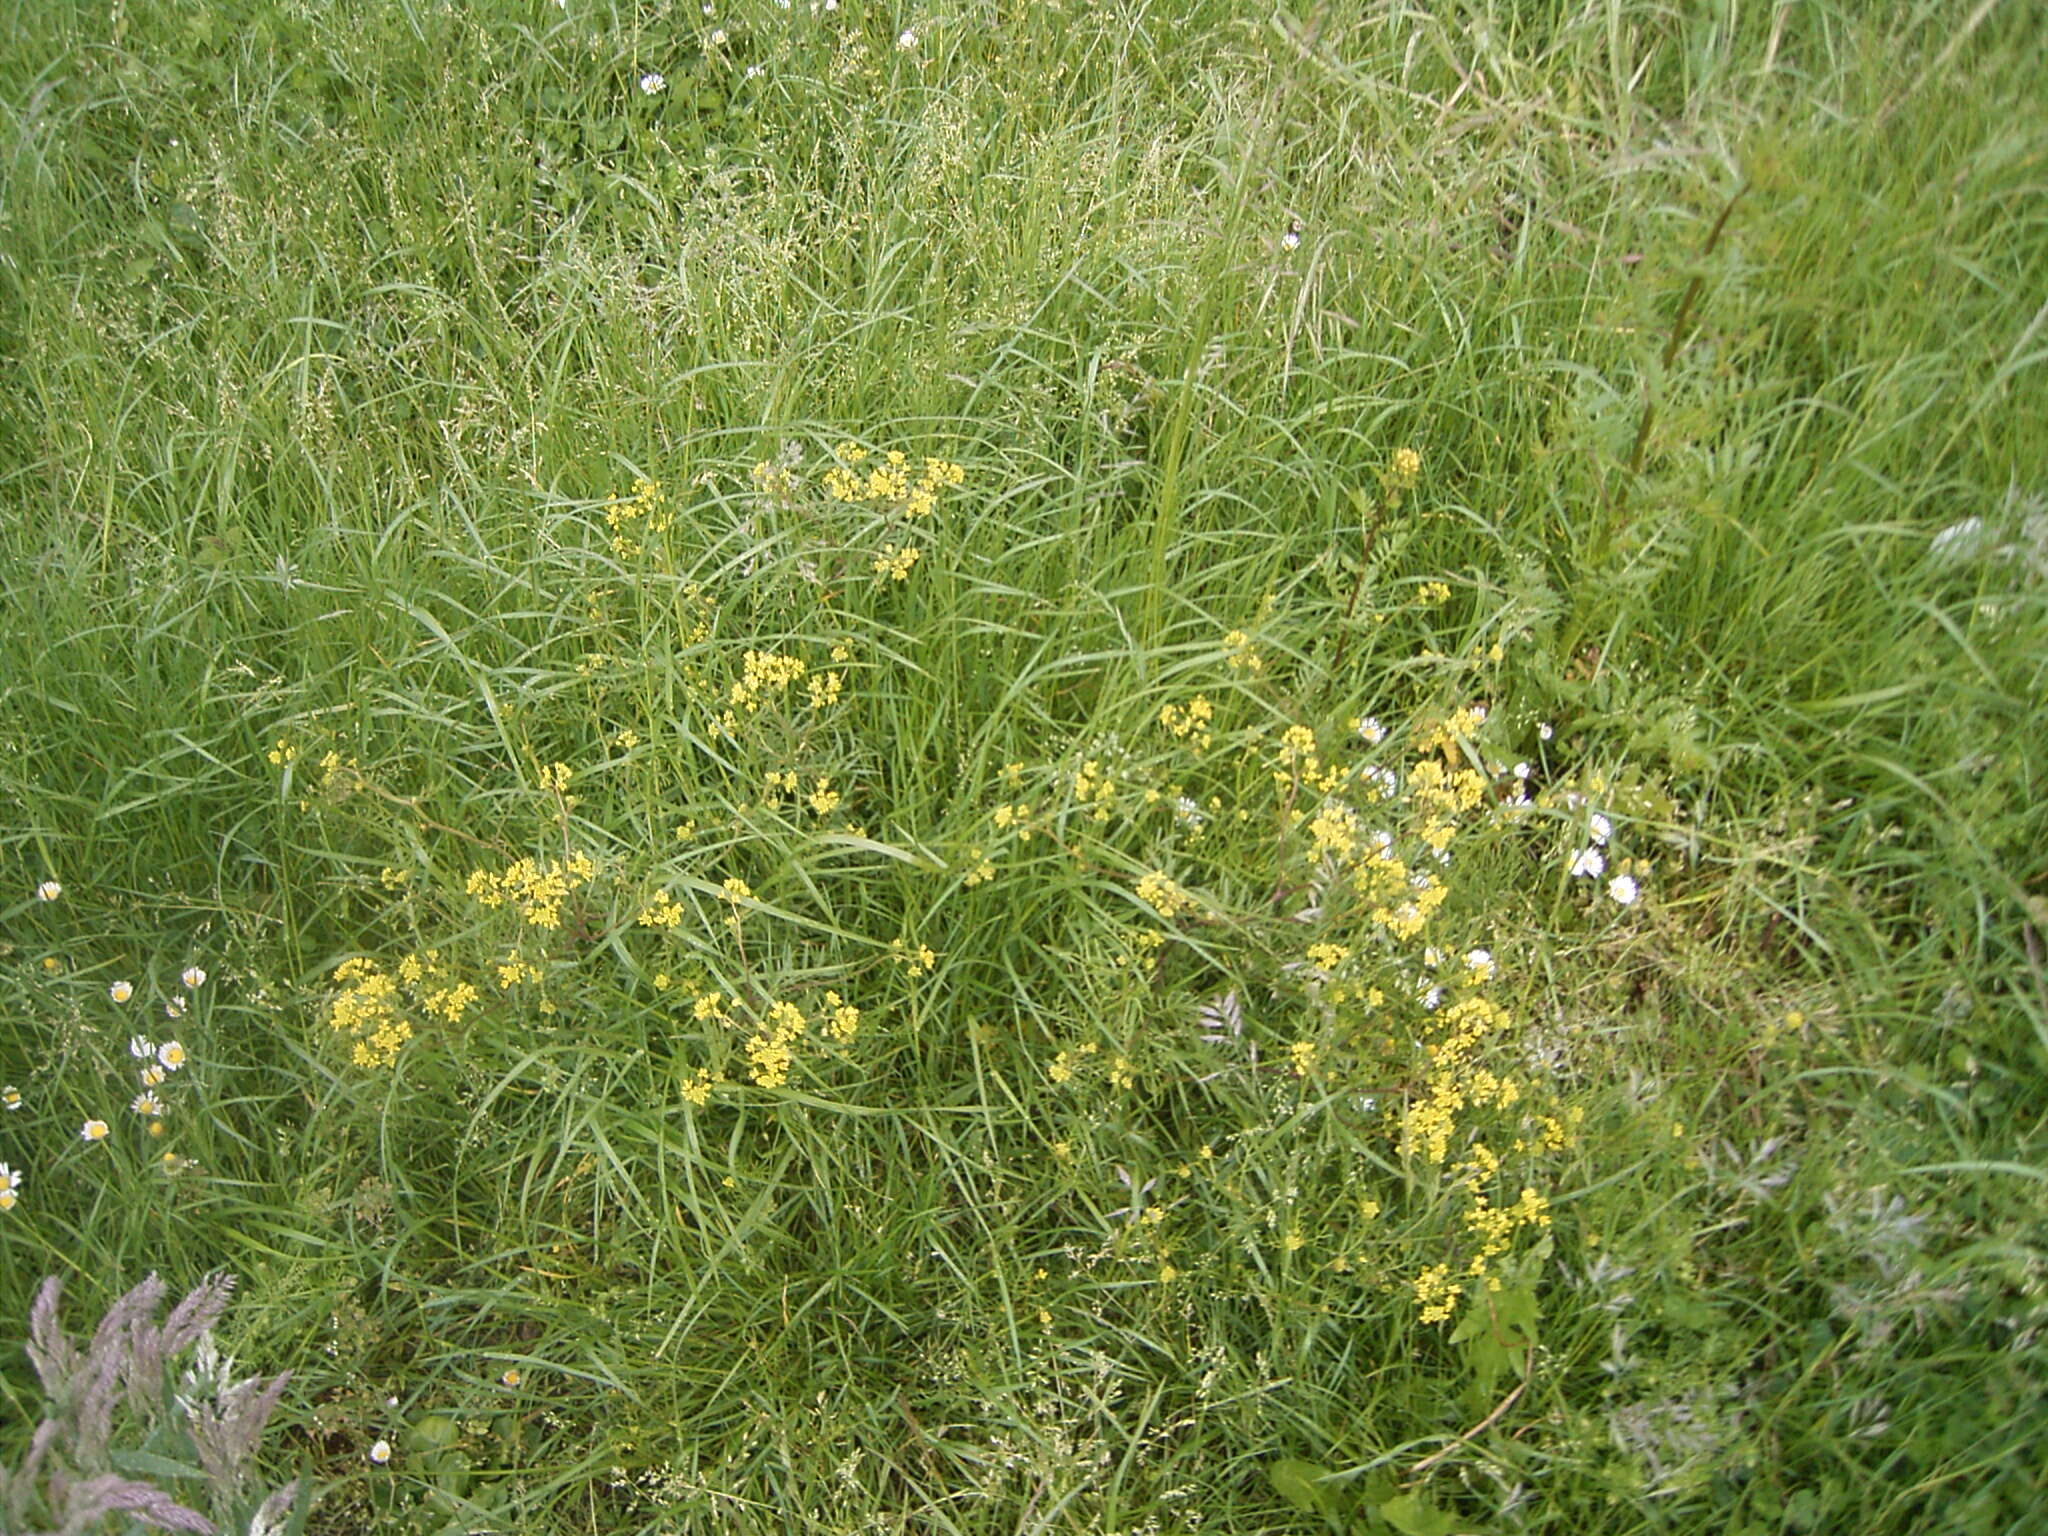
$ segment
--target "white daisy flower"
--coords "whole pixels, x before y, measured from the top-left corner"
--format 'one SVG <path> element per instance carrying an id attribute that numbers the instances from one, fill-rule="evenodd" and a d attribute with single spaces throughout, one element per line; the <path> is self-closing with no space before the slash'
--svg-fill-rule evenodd
<path id="1" fill-rule="evenodd" d="M 120 980 L 111 984 L 109 988 L 109 997 L 115 1004 L 125 1004 L 133 995 L 133 984 L 125 980 Z"/>
<path id="2" fill-rule="evenodd" d="M 1361 738 L 1371 745 L 1378 745 L 1386 735 L 1385 729 L 1377 717 L 1367 716 L 1357 722 L 1356 729 Z"/>
<path id="3" fill-rule="evenodd" d="M 724 45 L 727 41 L 727 32 L 721 28 L 713 31 L 710 36 L 710 44 L 715 47 Z"/>
<path id="4" fill-rule="evenodd" d="M 1515 764 L 1512 771 L 1516 779 L 1526 781 L 1531 775 L 1532 770 L 1530 764 L 1524 760 Z"/>
<path id="5" fill-rule="evenodd" d="M 166 1080 L 167 1074 L 163 1067 L 153 1062 L 141 1071 L 138 1077 L 143 1088 L 152 1088 L 161 1084 Z"/>
<path id="6" fill-rule="evenodd" d="M 1603 845 L 1609 841 L 1612 829 L 1610 819 L 1603 814 L 1595 812 L 1589 819 L 1589 837 L 1594 844 Z"/>
<path id="7" fill-rule="evenodd" d="M 179 1041 L 171 1040 L 162 1044 L 156 1053 L 158 1062 L 168 1071 L 176 1071 L 186 1064 L 187 1058 L 186 1050 Z"/>
<path id="8" fill-rule="evenodd" d="M 182 1018 L 187 1010 L 187 998 L 182 994 L 177 994 L 167 1000 L 164 1011 L 167 1017 L 174 1019 Z"/>
<path id="9" fill-rule="evenodd" d="M 145 1092 L 135 1097 L 131 1102 L 131 1109 L 134 1113 L 154 1119 L 159 1118 L 163 1115 L 163 1103 L 153 1092 Z"/>
<path id="10" fill-rule="evenodd" d="M 10 1112 L 18 1110 L 22 1107 L 22 1098 L 18 1089 L 15 1085 L 10 1084 L 0 1089 L 0 1106 Z"/>
<path id="11" fill-rule="evenodd" d="M 36 890 L 36 895 L 39 900 L 46 902 L 54 902 L 62 895 L 62 887 L 60 883 L 52 878 L 39 884 Z"/>
<path id="12" fill-rule="evenodd" d="M 12 1210 L 18 1199 L 18 1193 L 22 1185 L 23 1179 L 21 1174 L 13 1170 L 5 1162 L 0 1162 L 0 1211 Z"/>
<path id="13" fill-rule="evenodd" d="M 1490 952 L 1483 948 L 1475 948 L 1465 956 L 1465 962 L 1474 979 L 1482 982 L 1491 979 L 1495 969 L 1494 959 Z"/>
<path id="14" fill-rule="evenodd" d="M 368 1457 L 373 1463 L 381 1466 L 386 1464 L 390 1461 L 392 1454 L 392 1447 L 387 1440 L 379 1439 L 369 1448 Z"/>
<path id="15" fill-rule="evenodd" d="M 1616 903 L 1625 906 L 1632 905 L 1638 899 L 1639 889 L 1636 880 L 1625 874 L 1614 878 L 1608 885 L 1608 894 Z"/>
<path id="16" fill-rule="evenodd" d="M 1580 851 L 1574 858 L 1570 867 L 1570 874 L 1574 877 L 1596 877 L 1603 873 L 1605 868 L 1604 856 L 1596 847 L 1589 847 Z"/>
<path id="17" fill-rule="evenodd" d="M 900 51 L 909 51 L 915 49 L 918 44 L 918 39 L 914 30 L 906 29 L 898 36 L 897 45 Z"/>
<path id="18" fill-rule="evenodd" d="M 640 76 L 638 84 L 644 95 L 653 96 L 665 91 L 667 83 L 663 75 L 658 72 L 651 71 Z"/>
<path id="19" fill-rule="evenodd" d="M 1301 236 L 1298 228 L 1289 228 L 1283 235 L 1280 242 L 1284 250 L 1292 251 L 1298 248 L 1301 242 Z"/>
<path id="20" fill-rule="evenodd" d="M 1547 723 L 1540 723 L 1538 729 L 1539 739 L 1546 742 L 1553 738 L 1554 732 L 1553 725 Z"/>
<path id="21" fill-rule="evenodd" d="M 86 1120 L 81 1130 L 81 1139 L 89 1144 L 105 1140 L 109 1134 L 110 1128 L 106 1122 L 96 1118 Z"/>
<path id="22" fill-rule="evenodd" d="M 196 990 L 205 983 L 208 978 L 208 973 L 203 969 L 197 966 L 192 966 L 184 970 L 181 974 L 181 983 L 190 990 Z"/>
<path id="23" fill-rule="evenodd" d="M 155 1057 L 156 1046 L 143 1035 L 132 1035 L 128 1045 L 130 1056 L 138 1060 L 149 1061 Z"/>

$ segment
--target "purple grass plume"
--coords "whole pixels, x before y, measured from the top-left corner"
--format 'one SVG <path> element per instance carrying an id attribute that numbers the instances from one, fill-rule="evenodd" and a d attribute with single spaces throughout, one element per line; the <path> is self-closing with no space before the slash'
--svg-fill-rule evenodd
<path id="1" fill-rule="evenodd" d="M 262 1433 L 281 1398 L 290 1374 L 233 1380 L 233 1360 L 221 1357 L 210 1332 L 231 1299 L 233 1277 L 212 1276 L 177 1303 L 161 1324 L 155 1321 L 167 1288 L 153 1273 L 111 1305 L 83 1350 L 64 1332 L 57 1317 L 62 1285 L 57 1276 L 44 1280 L 31 1307 L 27 1352 L 49 1401 L 18 1468 L 0 1464 L 0 1529 L 28 1536 L 85 1536 L 120 1515 L 149 1529 L 212 1536 L 280 1536 L 297 1502 L 297 1481 L 253 1499 L 248 1487 Z M 168 1377 L 173 1362 L 190 1349 L 197 1358 L 172 1390 Z M 164 1487 L 165 1479 L 194 1488 L 204 1513 Z M 133 1475 L 141 1466 L 163 1471 L 148 1479 Z"/>

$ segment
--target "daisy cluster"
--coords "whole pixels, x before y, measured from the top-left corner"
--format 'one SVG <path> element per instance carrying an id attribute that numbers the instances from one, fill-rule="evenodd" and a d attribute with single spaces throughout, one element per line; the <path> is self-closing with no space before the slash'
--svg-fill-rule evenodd
<path id="1" fill-rule="evenodd" d="M 150 1137 L 164 1136 L 170 1080 L 190 1063 L 187 1048 L 177 1037 L 157 1041 L 142 1033 L 131 1034 L 127 1049 L 136 1066 L 138 1092 L 129 1100 L 129 1112 L 145 1124 Z M 193 995 L 209 981 L 208 973 L 198 965 L 188 965 L 179 976 L 180 991 L 172 992 L 163 1003 L 166 1018 L 175 1021 L 187 1015 Z M 24 1171 L 0 1160 L 0 1213 L 11 1212 L 19 1205 L 27 1182 Z M 89 1147 L 105 1143 L 115 1134 L 108 1118 L 95 1115 L 81 1122 L 78 1140 Z M 0 1109 L 10 1114 L 20 1112 L 28 1102 L 16 1084 L 0 1086 Z M 107 997 L 117 1007 L 126 1007 L 137 995 L 133 982 L 123 979 L 108 984 Z M 38 899 L 54 902 L 63 894 L 58 883 L 51 879 L 38 888 Z M 181 1166 L 176 1153 L 165 1152 L 162 1159 L 167 1169 Z"/>

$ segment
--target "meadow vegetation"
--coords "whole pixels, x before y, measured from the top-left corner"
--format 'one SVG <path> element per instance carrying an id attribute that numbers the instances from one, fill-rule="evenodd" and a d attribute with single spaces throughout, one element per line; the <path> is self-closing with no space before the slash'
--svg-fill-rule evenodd
<path id="1" fill-rule="evenodd" d="M 254 0 L 178 5 L 7 3 L 0 101 L 0 1468 L 22 1468 L 45 1415 L 140 1483 L 101 1525 L 329 1532 L 1514 1532 L 2038 1532 L 2048 1383 L 2048 720 L 2048 121 L 2041 12 L 2026 4 L 1557 0 L 1248 7 L 1218 4 Z M 114 1311 L 84 1356 L 30 1315 L 54 1274 L 71 1324 Z"/>

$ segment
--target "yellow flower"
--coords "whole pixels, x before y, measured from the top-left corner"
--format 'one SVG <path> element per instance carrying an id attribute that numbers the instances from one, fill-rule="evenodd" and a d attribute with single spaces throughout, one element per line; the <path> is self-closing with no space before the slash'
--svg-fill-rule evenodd
<path id="1" fill-rule="evenodd" d="M 1154 871 L 1141 878 L 1136 888 L 1136 895 L 1160 913 L 1162 917 L 1170 920 L 1193 908 L 1194 900 L 1162 871 Z"/>
<path id="2" fill-rule="evenodd" d="M 886 580 L 905 581 L 912 567 L 921 557 L 921 552 L 916 546 L 904 546 L 900 548 L 894 544 L 888 544 L 872 563 L 872 569 Z"/>

